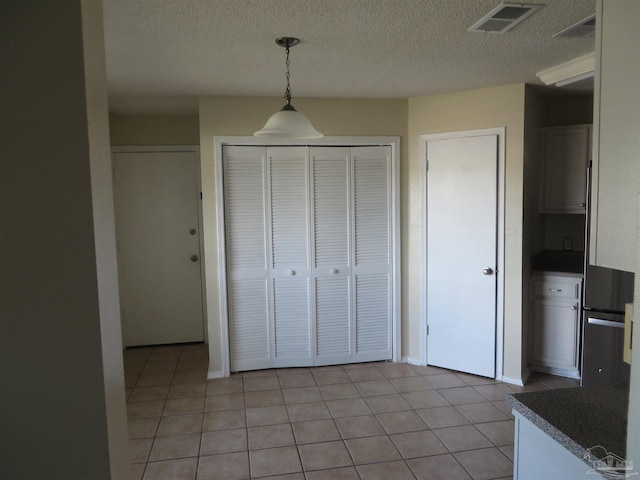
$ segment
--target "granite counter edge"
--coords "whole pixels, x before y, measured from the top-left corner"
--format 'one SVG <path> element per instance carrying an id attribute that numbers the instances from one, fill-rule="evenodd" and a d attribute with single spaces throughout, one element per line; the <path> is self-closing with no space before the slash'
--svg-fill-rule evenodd
<path id="1" fill-rule="evenodd" d="M 532 423 L 550 437 L 582 461 L 588 466 L 592 466 L 584 456 L 588 454 L 587 447 L 582 446 L 566 434 L 561 431 L 517 399 L 510 393 L 507 397 L 507 402 L 516 411 Z"/>

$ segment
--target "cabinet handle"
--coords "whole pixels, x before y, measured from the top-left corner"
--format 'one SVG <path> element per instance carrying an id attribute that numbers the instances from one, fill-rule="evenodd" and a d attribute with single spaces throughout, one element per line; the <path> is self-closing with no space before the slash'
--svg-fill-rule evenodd
<path id="1" fill-rule="evenodd" d="M 293 270 L 289 270 L 288 273 L 291 276 L 295 276 L 296 272 Z"/>
<path id="2" fill-rule="evenodd" d="M 580 202 L 579 207 L 586 207 L 586 203 L 581 203 Z"/>
<path id="3" fill-rule="evenodd" d="M 332 274 L 337 274 L 338 272 L 338 270 L 336 269 L 331 269 L 330 272 Z"/>
<path id="4" fill-rule="evenodd" d="M 571 310 L 576 310 L 578 309 L 577 305 L 573 305 L 572 307 L 571 305 Z"/>
<path id="5" fill-rule="evenodd" d="M 562 289 L 549 288 L 548 290 L 552 292 L 562 292 Z"/>

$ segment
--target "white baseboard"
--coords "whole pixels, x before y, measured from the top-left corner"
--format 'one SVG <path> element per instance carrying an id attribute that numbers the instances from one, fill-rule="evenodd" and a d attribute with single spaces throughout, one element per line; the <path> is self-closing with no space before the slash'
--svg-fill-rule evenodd
<path id="1" fill-rule="evenodd" d="M 211 379 L 224 378 L 224 372 L 222 371 L 209 371 L 207 374 L 207 379 Z"/>
<path id="2" fill-rule="evenodd" d="M 524 386 L 524 383 L 522 378 L 503 376 L 501 380 L 502 382 L 516 385 L 520 386 Z"/>
<path id="3" fill-rule="evenodd" d="M 407 363 L 413 365 L 417 365 L 424 366 L 424 363 L 423 363 L 418 359 L 406 356 L 403 356 L 402 358 L 402 362 L 405 363 Z"/>

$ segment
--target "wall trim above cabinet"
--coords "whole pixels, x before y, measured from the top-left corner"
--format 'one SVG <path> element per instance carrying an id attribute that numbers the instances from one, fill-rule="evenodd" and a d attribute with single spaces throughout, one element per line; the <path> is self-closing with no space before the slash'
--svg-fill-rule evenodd
<path id="1" fill-rule="evenodd" d="M 591 132 L 593 127 L 589 124 L 542 128 L 542 172 L 540 202 L 540 213 L 586 214 L 587 201 L 587 170 L 591 157 Z"/>
<path id="2" fill-rule="evenodd" d="M 205 197 L 215 186 L 216 200 L 216 220 L 205 215 L 205 230 L 216 231 L 217 258 L 207 262 L 207 298 L 219 299 L 219 319 L 213 307 L 209 312 L 209 324 L 220 324 L 223 373 L 227 377 L 231 371 L 278 367 L 304 366 L 388 359 L 401 361 L 400 288 L 400 137 L 330 137 L 314 140 L 283 142 L 247 137 L 214 137 L 215 179 L 202 179 Z M 266 221 L 257 237 L 264 252 L 264 267 L 254 268 L 255 258 L 250 251 L 230 259 L 231 242 L 246 244 L 245 223 L 238 228 L 228 223 L 247 214 Z M 234 318 L 234 302 L 244 306 L 250 304 L 252 296 L 258 295 L 256 307 L 245 312 L 256 319 L 241 325 Z M 228 153 L 243 159 L 245 151 L 255 177 L 252 188 L 244 180 L 243 165 L 229 169 L 233 162 Z M 379 212 L 389 225 L 381 230 L 378 221 L 370 225 L 372 211 Z M 259 355 L 238 355 L 238 349 L 253 353 L 253 342 L 259 342 Z M 358 237 L 365 238 L 381 234 L 386 240 L 363 243 Z M 246 343 L 236 336 L 248 329 L 254 333 Z M 343 204 L 343 214 L 332 220 L 333 212 Z M 245 193 L 254 197 L 255 208 L 247 204 Z M 323 167 L 318 167 L 316 156 L 327 157 Z M 362 311 L 372 323 L 362 326 Z M 296 203 L 296 213 L 286 206 L 288 201 Z M 389 311 L 388 318 L 378 314 L 380 309 Z M 250 258 L 247 267 L 241 264 L 241 258 Z M 235 188 L 232 199 L 225 188 Z M 228 210 L 235 200 L 241 206 Z M 379 301 L 389 292 L 384 306 Z M 330 330 L 331 325 L 337 325 L 339 331 Z M 262 332 L 255 336 L 254 325 Z M 285 165 L 291 158 L 291 170 Z M 364 212 L 359 221 L 357 211 Z M 237 181 L 229 182 L 234 174 Z"/>

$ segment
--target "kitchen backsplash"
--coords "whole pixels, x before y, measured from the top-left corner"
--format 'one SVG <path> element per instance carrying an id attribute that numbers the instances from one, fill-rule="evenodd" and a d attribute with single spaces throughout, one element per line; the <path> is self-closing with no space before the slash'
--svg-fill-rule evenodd
<path id="1" fill-rule="evenodd" d="M 571 251 L 584 251 L 585 247 L 585 215 L 575 214 L 549 214 L 544 216 L 545 240 L 544 246 L 546 250 L 566 250 L 567 243 L 571 243 Z M 568 242 L 565 239 L 572 239 Z"/>

